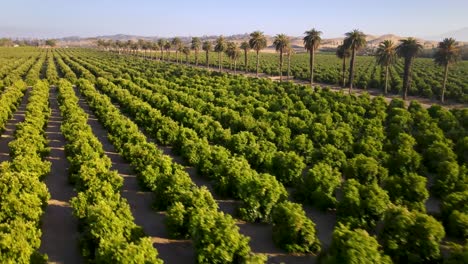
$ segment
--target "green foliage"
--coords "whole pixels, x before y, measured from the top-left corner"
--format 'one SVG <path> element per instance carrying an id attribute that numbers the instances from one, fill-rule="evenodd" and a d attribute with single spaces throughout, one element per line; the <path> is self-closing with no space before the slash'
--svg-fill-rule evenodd
<path id="1" fill-rule="evenodd" d="M 41 234 L 40 227 L 41 216 L 50 196 L 44 183 L 40 181 L 50 170 L 50 162 L 43 159 L 48 152 L 47 143 L 44 132 L 50 112 L 48 104 L 49 88 L 47 83 L 38 81 L 30 92 L 24 121 L 18 124 L 14 134 L 15 138 L 9 144 L 11 161 L 2 163 L 0 167 L 0 259 L 1 263 L 28 263 L 32 261 L 42 261 L 47 258 L 38 252 Z M 25 83 L 17 82 L 1 96 L 0 103 L 14 103 L 15 95 L 19 99 Z"/>
<path id="2" fill-rule="evenodd" d="M 400 176 L 394 175 L 385 180 L 384 185 L 384 189 L 387 191 L 391 201 L 395 204 L 405 206 L 411 210 L 417 210 L 425 213 L 425 202 L 429 197 L 429 193 L 426 187 L 427 179 L 421 176 L 414 173 L 408 173 Z"/>
<path id="3" fill-rule="evenodd" d="M 297 181 L 301 177 L 303 169 L 305 168 L 305 164 L 303 162 L 303 158 L 299 156 L 293 152 L 277 152 L 273 160 L 272 168 L 279 181 L 286 185 L 290 185 Z"/>
<path id="4" fill-rule="evenodd" d="M 335 196 L 336 189 L 341 185 L 341 175 L 338 170 L 325 163 L 316 163 L 301 180 L 297 182 L 296 189 L 296 195 L 300 200 L 314 205 L 323 210 L 329 208 L 334 208 L 337 203 Z"/>
<path id="5" fill-rule="evenodd" d="M 444 259 L 444 264 L 450 264 L 467 263 L 468 261 L 468 241 L 467 243 L 466 240 L 464 245 L 460 245 L 453 243 L 450 244 L 449 248 L 450 254 L 448 258 Z"/>
<path id="6" fill-rule="evenodd" d="M 380 183 L 386 179 L 388 173 L 386 169 L 379 165 L 379 163 L 373 158 L 365 156 L 361 154 L 357 154 L 354 158 L 349 160 L 344 170 L 344 174 L 347 179 L 357 179 L 361 184 Z"/>
<path id="7" fill-rule="evenodd" d="M 91 262 L 102 263 L 163 263 L 157 256 L 157 252 L 152 246 L 150 239 L 144 236 L 142 229 L 134 223 L 128 203 L 120 195 L 120 188 L 122 184 L 122 180 L 115 171 L 110 170 L 111 162 L 104 154 L 102 146 L 92 133 L 87 121 L 87 114 L 77 105 L 78 100 L 70 83 L 61 79 L 58 88 L 60 109 L 64 119 L 61 129 L 65 137 L 69 142 L 66 146 L 68 158 L 72 166 L 70 171 L 72 178 L 79 188 L 78 195 L 72 199 L 71 203 L 75 214 L 80 220 L 82 231 L 80 240 L 83 256 Z"/>
<path id="8" fill-rule="evenodd" d="M 310 253 L 318 253 L 321 247 L 320 242 L 317 237 L 315 225 L 305 214 L 304 210 L 297 204 L 289 202 L 284 202 L 277 205 L 274 209 L 272 214 L 273 232 L 273 240 L 278 246 L 289 252 Z"/>
<path id="9" fill-rule="evenodd" d="M 239 227 L 236 226 L 234 220 L 228 215 L 215 211 L 207 211 L 204 209 L 197 209 L 192 215 L 192 222 L 190 226 L 190 232 L 196 252 L 196 263 L 241 263 L 247 261 L 250 257 L 250 250 L 248 244 L 249 238 L 245 237 L 239 233 Z"/>
<path id="10" fill-rule="evenodd" d="M 343 190 L 343 198 L 338 205 L 337 211 L 338 221 L 349 226 L 354 228 L 373 229 L 376 225 L 378 221 L 382 219 L 385 212 L 390 204 L 390 200 L 388 194 L 375 183 L 364 185 L 359 184 L 355 179 L 350 179 L 345 182 Z"/>
<path id="11" fill-rule="evenodd" d="M 451 235 L 455 237 L 458 237 L 466 239 L 468 238 L 468 213 L 464 212 L 461 212 L 457 210 L 453 210 L 448 219 L 448 230 L 447 232 Z"/>
<path id="12" fill-rule="evenodd" d="M 376 238 L 370 235 L 364 229 L 355 229 L 353 230 L 346 226 L 339 224 L 333 232 L 333 236 L 332 243 L 326 257 L 324 258 L 323 263 L 330 264 L 345 264 L 349 263 L 376 264 L 391 264 L 392 262 L 390 258 L 382 252 Z"/>
<path id="13" fill-rule="evenodd" d="M 439 244 L 445 234 L 443 226 L 431 216 L 418 212 L 413 212 L 403 207 L 392 207 L 386 212 L 382 230 L 379 235 L 379 239 L 384 249 L 384 252 L 390 256 L 395 263 L 425 263 L 438 260 L 440 257 L 440 251 Z"/>

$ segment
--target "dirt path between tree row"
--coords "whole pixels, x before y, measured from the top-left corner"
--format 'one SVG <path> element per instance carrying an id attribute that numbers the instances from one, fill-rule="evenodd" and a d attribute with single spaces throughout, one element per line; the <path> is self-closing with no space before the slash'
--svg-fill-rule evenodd
<path id="1" fill-rule="evenodd" d="M 80 96 L 79 105 L 88 115 L 88 123 L 91 127 L 94 134 L 102 144 L 105 152 L 112 162 L 112 169 L 117 171 L 124 179 L 122 195 L 128 202 L 136 224 L 142 227 L 144 231 L 151 239 L 154 247 L 158 250 L 159 256 L 166 263 L 194 263 L 194 250 L 191 241 L 170 239 L 164 224 L 165 214 L 162 212 L 157 212 L 152 209 L 153 197 L 152 192 L 141 191 L 135 173 L 127 162 L 126 162 L 116 150 L 108 138 L 107 131 L 98 120 L 90 109 L 89 106 L 82 96 Z M 80 93 L 75 89 L 78 95 Z"/>
<path id="2" fill-rule="evenodd" d="M 67 263 L 65 264 L 83 263 L 83 259 L 80 253 L 79 242 L 78 221 L 73 215 L 69 202 L 72 197 L 76 196 L 76 193 L 68 181 L 68 173 L 69 163 L 66 157 L 64 149 L 66 141 L 60 129 L 62 122 L 57 100 L 57 88 L 52 87 L 50 91 L 50 99 L 51 115 L 48 122 L 46 133 L 51 151 L 48 159 L 51 163 L 51 173 L 46 177 L 45 182 L 51 196 L 44 214 L 42 218 L 42 241 L 39 251 L 48 255 L 49 263 Z"/>
<path id="3" fill-rule="evenodd" d="M 17 125 L 25 120 L 25 116 L 26 108 L 28 102 L 29 94 L 31 88 L 28 88 L 25 93 L 19 105 L 11 118 L 7 122 L 5 125 L 5 130 L 2 134 L 0 140 L 0 162 L 2 162 L 10 160 L 10 152 L 8 144 L 14 139 L 14 134 Z"/>

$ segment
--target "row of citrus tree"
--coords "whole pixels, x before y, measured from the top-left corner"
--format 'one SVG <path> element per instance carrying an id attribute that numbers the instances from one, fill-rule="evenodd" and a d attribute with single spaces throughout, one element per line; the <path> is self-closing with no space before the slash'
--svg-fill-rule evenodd
<path id="1" fill-rule="evenodd" d="M 51 111 L 48 104 L 49 92 L 49 87 L 47 82 L 37 81 L 29 96 L 24 121 L 16 126 L 15 139 L 9 143 L 10 155 L 11 160 L 0 164 L 0 187 L 2 191 L 0 209 L 0 237 L 2 237 L 0 263 L 41 263 L 48 257 L 41 255 L 38 251 L 41 241 L 41 217 L 50 197 L 47 187 L 41 180 L 50 172 L 50 162 L 45 159 L 49 152 L 48 143 L 44 131 Z M 19 81 L 9 87 L 0 100 L 5 99 L 8 95 L 13 103 L 18 102 L 26 88 L 26 83 Z"/>
<path id="2" fill-rule="evenodd" d="M 111 169 L 111 161 L 105 154 L 101 144 L 92 132 L 91 128 L 87 123 L 88 116 L 78 104 L 78 99 L 70 82 L 60 79 L 58 86 L 59 95 L 58 100 L 60 109 L 63 119 L 61 130 L 67 141 L 65 149 L 70 164 L 69 177 L 78 193 L 71 201 L 75 216 L 79 219 L 81 228 L 80 243 L 83 256 L 89 261 L 100 263 L 163 263 L 157 256 L 157 251 L 153 248 L 151 240 L 145 236 L 142 229 L 135 224 L 128 202 L 119 194 L 124 180 L 117 172 Z"/>
<path id="3" fill-rule="evenodd" d="M 418 188 L 422 186 L 421 196 L 417 193 L 412 198 L 407 191 L 409 187 L 397 189 L 395 189 L 388 194 L 395 203 L 407 206 L 415 210 L 425 210 L 420 206 L 427 197 L 427 189 L 425 195 L 425 181 L 416 175 L 410 173 L 420 172 L 420 167 L 418 164 L 421 159 L 415 149 L 414 138 L 405 132 L 415 135 L 416 127 L 412 125 L 412 121 L 400 128 L 398 122 L 392 126 L 393 120 L 401 119 L 400 115 L 407 116 L 407 110 L 402 107 L 401 102 L 396 101 L 388 110 L 380 107 L 378 112 L 373 114 L 377 117 L 382 115 L 385 117 L 379 121 L 384 122 L 387 113 L 391 117 L 385 126 L 386 132 L 389 136 L 390 142 L 389 141 L 390 148 L 386 147 L 385 152 L 393 153 L 398 155 L 392 157 L 393 176 L 386 182 L 395 183 L 394 186 L 401 186 L 402 183 L 411 187 L 415 184 L 408 179 L 413 179 L 417 184 Z M 391 208 L 388 207 L 389 199 L 386 193 L 381 190 L 377 184 L 384 180 L 377 178 L 381 175 L 375 173 L 373 169 L 368 169 L 362 176 L 355 173 L 356 180 L 350 180 L 345 184 L 344 189 L 345 197 L 348 197 L 342 205 L 342 209 L 353 209 L 344 214 L 340 214 L 341 221 L 356 227 L 368 228 L 374 226 L 377 221 L 384 219 L 385 215 Z M 434 223 L 427 227 L 430 233 L 439 234 L 434 239 L 430 239 L 431 243 L 427 246 L 432 250 L 438 245 L 438 238 L 440 241 L 440 224 L 435 223 L 429 216 L 428 221 Z M 325 98 L 315 98 L 310 94 L 303 98 L 308 108 L 317 100 L 321 101 Z M 414 251 L 406 251 L 398 254 L 403 254 L 403 258 L 411 254 L 418 254 L 421 258 L 425 258 L 423 252 L 418 252 L 415 248 Z M 362 171 L 362 167 L 358 164 L 364 163 L 361 158 L 354 161 L 357 167 L 356 171 Z M 91 71 L 95 72 L 99 75 L 101 67 L 93 67 L 88 63 L 84 63 L 88 67 L 92 67 Z M 315 175 L 322 175 L 321 171 L 328 171 L 317 165 Z M 398 233 L 386 234 L 388 240 L 402 235 Z M 446 149 L 444 146 L 435 146 L 432 152 L 436 152 L 439 148 Z M 124 93 L 121 97 L 130 97 L 133 101 L 138 99 Z M 367 105 L 369 112 L 377 110 L 373 106 Z M 406 215 L 405 211 L 397 209 L 398 215 Z M 428 134 L 431 128 L 430 126 L 424 130 L 423 135 Z M 174 74 L 168 78 L 184 76 L 178 71 L 178 75 Z M 456 161 L 452 158 L 455 156 L 449 154 L 448 162 Z M 414 223 L 414 228 L 420 228 L 422 223 Z M 431 257 L 435 258 L 439 257 L 438 250 Z M 428 124 L 432 125 L 434 123 L 429 117 Z M 416 211 L 412 211 L 409 217 L 413 217 Z M 150 121 L 143 119 L 142 125 Z M 427 215 L 421 213 L 421 217 L 428 217 Z M 386 223 L 390 226 L 393 221 L 389 221 Z M 313 98 L 309 101 L 304 99 L 309 97 Z M 411 157 L 407 162 L 404 157 Z M 392 257 L 397 258 L 394 251 Z M 424 237 L 414 238 L 424 240 Z M 274 91 L 267 91 L 264 93 L 271 93 Z M 340 110 L 344 114 L 347 110 Z M 431 156 L 430 152 L 424 155 Z M 109 73 L 101 73 L 102 76 Z M 402 141 L 401 145 L 396 141 Z M 395 115 L 392 111 L 398 112 Z M 75 62 L 80 60 L 75 58 Z M 368 127 L 372 129 L 372 124 Z M 377 203 L 377 201 L 382 201 L 382 203 Z M 405 248 L 404 243 L 401 248 Z M 341 210 L 343 213 L 347 210 Z M 399 113 L 403 111 L 403 115 Z M 364 177 L 368 174 L 368 178 Z M 324 105 L 330 108 L 331 106 Z M 141 63 L 137 61 L 136 64 Z M 268 87 L 261 87 L 264 89 Z"/>
<path id="4" fill-rule="evenodd" d="M 103 79 L 97 82 L 97 86 L 112 98 L 119 101 L 122 107 L 135 117 L 135 121 L 157 139 L 160 143 L 173 145 L 178 152 L 191 164 L 203 170 L 203 174 L 215 181 L 215 188 L 222 194 L 237 198 L 243 202 L 239 209 L 241 217 L 249 221 L 274 222 L 274 233 L 279 234 L 274 236 L 274 240 L 281 247 L 294 252 L 317 252 L 320 244 L 315 236 L 314 224 L 308 219 L 300 206 L 289 202 L 277 204 L 285 199 L 287 194 L 283 186 L 269 174 L 259 174 L 251 168 L 244 158 L 235 158 L 227 149 L 221 147 L 213 147 L 204 139 L 199 137 L 195 131 L 180 126 L 169 118 L 163 116 L 160 112 L 138 98 L 133 96 L 127 91 Z M 294 222 L 295 228 L 283 220 L 285 213 Z M 100 68 L 92 67 L 94 72 L 101 72 Z M 275 209 L 284 212 L 280 214 L 275 214 Z"/>

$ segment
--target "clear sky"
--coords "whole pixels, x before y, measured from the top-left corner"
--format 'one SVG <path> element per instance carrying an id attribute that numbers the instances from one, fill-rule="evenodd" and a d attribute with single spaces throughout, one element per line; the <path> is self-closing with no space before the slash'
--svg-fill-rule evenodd
<path id="1" fill-rule="evenodd" d="M 298 36 L 308 29 L 314 27 L 324 32 L 323 37 L 339 37 L 351 29 L 358 28 L 369 34 L 377 35 L 391 33 L 403 36 L 431 36 L 468 27 L 468 0 L 394 0 L 390 1 L 350 0 L 346 1 L 330 0 L 326 1 L 316 0 L 236 0 L 232 1 L 214 0 L 167 0 L 163 1 L 157 0 L 1 0 L 0 23 L 0 37 L 47 37 L 82 36 L 82 37 L 120 33 L 147 36 L 185 36 L 230 34 L 245 33 L 255 30 L 261 30 L 270 35 L 281 33 Z"/>

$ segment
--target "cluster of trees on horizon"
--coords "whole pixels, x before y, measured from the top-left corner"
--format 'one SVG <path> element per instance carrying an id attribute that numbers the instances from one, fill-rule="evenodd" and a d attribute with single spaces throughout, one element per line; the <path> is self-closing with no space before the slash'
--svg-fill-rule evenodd
<path id="1" fill-rule="evenodd" d="M 24 46 L 28 46 L 37 47 L 46 46 L 55 47 L 57 44 L 57 40 L 53 39 L 14 39 L 16 40 L 9 38 L 0 38 L 0 47 L 5 47 Z"/>
<path id="2" fill-rule="evenodd" d="M 205 51 L 206 63 L 208 67 L 210 50 L 218 53 L 218 69 L 222 72 L 222 57 L 224 52 L 234 64 L 234 71 L 236 72 L 237 61 L 241 56 L 241 49 L 244 54 L 244 66 L 248 63 L 248 52 L 253 49 L 256 53 L 256 74 L 258 78 L 259 68 L 259 52 L 267 47 L 267 39 L 263 32 L 255 31 L 250 34 L 250 39 L 239 44 L 235 42 L 228 41 L 221 35 L 214 42 L 208 41 L 203 41 L 198 37 L 193 37 L 189 44 L 184 44 L 178 36 L 171 39 L 160 39 L 155 42 L 140 39 L 136 42 L 129 40 L 125 42 L 119 41 L 106 41 L 101 39 L 97 40 L 97 47 L 122 49 L 130 52 L 142 50 L 146 53 L 147 50 L 160 51 L 160 59 L 164 60 L 164 50 L 168 54 L 172 48 L 176 53 L 176 62 L 179 63 L 179 54 L 184 54 L 187 62 L 191 51 L 195 52 L 195 63 L 198 67 L 200 50 Z M 389 69 L 396 63 L 398 58 L 403 58 L 404 62 L 403 85 L 403 99 L 407 99 L 408 92 L 412 81 L 412 68 L 416 57 L 422 53 L 423 47 L 418 40 L 412 37 L 408 37 L 397 44 L 390 40 L 385 40 L 380 43 L 373 55 L 376 57 L 376 62 L 385 69 L 385 79 L 384 94 L 387 94 L 388 86 Z M 352 92 L 356 67 L 356 54 L 367 46 L 366 35 L 361 30 L 356 29 L 346 33 L 343 42 L 336 48 L 336 56 L 342 59 L 342 87 L 348 87 L 350 95 Z M 455 39 L 446 37 L 443 41 L 439 42 L 433 56 L 434 62 L 443 68 L 444 74 L 442 86 L 441 100 L 443 104 L 449 67 L 461 59 L 461 49 Z M 305 32 L 303 39 L 304 48 L 310 55 L 310 86 L 314 85 L 314 75 L 315 55 L 318 50 L 322 40 L 321 36 L 322 32 L 313 28 Z M 282 81 L 284 54 L 288 59 L 288 80 L 290 73 L 290 57 L 295 51 L 291 44 L 290 37 L 285 34 L 279 34 L 274 37 L 273 46 L 279 54 L 280 81 Z M 348 57 L 349 63 L 348 78 L 346 74 Z"/>

